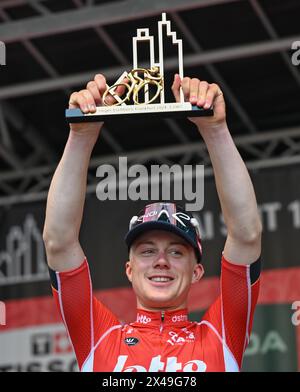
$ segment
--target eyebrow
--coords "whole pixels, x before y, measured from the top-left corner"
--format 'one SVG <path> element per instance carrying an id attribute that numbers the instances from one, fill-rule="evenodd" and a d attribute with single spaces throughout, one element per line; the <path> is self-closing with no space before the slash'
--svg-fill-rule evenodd
<path id="1" fill-rule="evenodd" d="M 187 248 L 188 248 L 188 244 L 186 242 L 182 241 L 183 242 L 179 241 L 174 241 L 169 244 L 171 245 L 181 245 Z"/>
<path id="2" fill-rule="evenodd" d="M 142 241 L 144 240 L 137 242 L 135 245 L 136 248 L 141 245 L 149 244 L 150 245 L 155 245 L 154 241 L 148 240 L 146 240 Z M 170 245 L 181 245 L 185 247 L 186 248 L 188 248 L 188 244 L 183 241 L 182 242 L 180 241 L 173 241 L 168 244 Z"/>
<path id="3" fill-rule="evenodd" d="M 140 241 L 137 241 L 135 244 L 136 249 L 138 246 L 146 244 L 153 245 L 154 245 L 154 242 L 149 240 L 147 241 L 148 240 L 143 241 L 144 240 Z"/>

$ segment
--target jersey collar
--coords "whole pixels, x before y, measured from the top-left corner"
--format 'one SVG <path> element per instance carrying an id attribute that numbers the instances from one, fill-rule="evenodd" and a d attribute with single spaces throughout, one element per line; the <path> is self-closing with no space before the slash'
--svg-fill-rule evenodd
<path id="1" fill-rule="evenodd" d="M 181 327 L 185 326 L 188 322 L 188 313 L 187 308 L 173 311 L 148 311 L 140 309 L 137 309 L 137 317 L 134 325 L 141 327 L 142 326 L 161 326 L 162 324 L 172 326 Z"/>

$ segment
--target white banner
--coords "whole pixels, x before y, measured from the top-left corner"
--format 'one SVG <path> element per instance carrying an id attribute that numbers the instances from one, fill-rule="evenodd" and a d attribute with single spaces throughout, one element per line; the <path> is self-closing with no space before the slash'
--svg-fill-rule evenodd
<path id="1" fill-rule="evenodd" d="M 59 324 L 46 325 L 16 329 L 0 333 L 0 371 L 34 371 L 44 371 L 42 372 L 53 371 L 58 372 L 63 371 L 67 372 L 74 371 L 78 371 L 78 367 L 74 355 L 70 341 L 63 325 Z"/>

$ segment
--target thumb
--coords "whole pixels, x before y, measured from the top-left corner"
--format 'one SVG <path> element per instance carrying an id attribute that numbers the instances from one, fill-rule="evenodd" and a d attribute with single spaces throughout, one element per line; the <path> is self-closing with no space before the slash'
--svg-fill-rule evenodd
<path id="1" fill-rule="evenodd" d="M 180 93 L 181 79 L 178 73 L 174 75 L 174 80 L 171 88 L 176 101 L 176 102 L 180 102 Z"/>
<path id="2" fill-rule="evenodd" d="M 225 114 L 226 108 L 225 101 L 223 93 L 221 92 L 222 93 L 218 95 L 213 103 L 213 108 L 215 113 L 218 114 L 222 114 L 224 112 Z"/>

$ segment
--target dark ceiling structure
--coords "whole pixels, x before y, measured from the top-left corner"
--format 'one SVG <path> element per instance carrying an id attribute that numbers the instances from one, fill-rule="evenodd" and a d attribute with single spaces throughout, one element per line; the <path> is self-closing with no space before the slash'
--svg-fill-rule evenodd
<path id="1" fill-rule="evenodd" d="M 103 73 L 110 85 L 126 70 L 132 70 L 132 39 L 138 28 L 149 28 L 154 35 L 162 12 L 166 12 L 174 30 L 183 41 L 185 75 L 218 83 L 226 96 L 228 124 L 238 147 L 250 170 L 300 163 L 300 67 L 292 64 L 292 43 L 300 40 L 300 0 L 117 0 L 0 0 L 0 40 L 6 44 L 6 65 L 0 67 L 0 206 L 10 206 L 16 203 L 45 199 L 50 182 L 68 136 L 68 126 L 63 115 L 71 92 L 82 89 L 96 73 Z M 211 174 L 208 155 L 196 129 L 188 120 L 165 119 L 165 120 L 113 122 L 107 123 L 95 148 L 90 166 L 88 192 L 94 191 L 96 185 L 95 168 L 103 162 L 117 166 L 119 156 L 127 156 L 129 164 L 136 163 L 180 164 L 205 163 L 207 177 Z M 170 85 L 177 65 L 170 47 L 165 60 L 166 86 Z"/>

